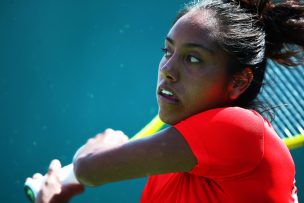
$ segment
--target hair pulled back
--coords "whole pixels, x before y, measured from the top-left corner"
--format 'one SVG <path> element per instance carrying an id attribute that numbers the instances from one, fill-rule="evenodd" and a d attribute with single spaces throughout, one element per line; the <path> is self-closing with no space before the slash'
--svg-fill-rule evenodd
<path id="1" fill-rule="evenodd" d="M 275 3 L 271 0 L 199 0 L 188 4 L 181 10 L 176 19 L 175 22 L 181 17 L 190 11 L 195 10 L 210 10 L 218 22 L 220 30 L 217 40 L 220 47 L 232 56 L 229 71 L 232 74 L 242 71 L 244 68 L 249 67 L 252 69 L 254 79 L 247 89 L 237 100 L 235 105 L 247 108 L 257 109 L 254 101 L 261 89 L 268 58 L 284 66 L 293 66 L 298 65 L 303 62 L 304 36 L 304 4 L 297 0 L 287 0 Z"/>

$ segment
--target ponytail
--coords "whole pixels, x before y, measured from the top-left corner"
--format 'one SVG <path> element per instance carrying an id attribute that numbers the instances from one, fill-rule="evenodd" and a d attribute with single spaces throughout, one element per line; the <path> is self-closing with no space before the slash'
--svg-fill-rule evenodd
<path id="1" fill-rule="evenodd" d="M 218 22 L 220 31 L 217 36 L 217 42 L 227 53 L 231 55 L 231 64 L 228 68 L 232 75 L 245 69 L 244 68 L 249 67 L 252 69 L 254 78 L 252 82 L 245 92 L 236 100 L 235 105 L 246 108 L 251 108 L 257 110 L 261 109 L 261 105 L 257 106 L 256 98 L 262 86 L 268 58 L 285 66 L 294 66 L 302 63 L 304 56 L 303 52 L 304 46 L 304 4 L 297 0 L 286 0 L 280 3 L 275 3 L 271 0 L 203 0 L 201 1 L 196 1 L 187 5 L 179 13 L 175 22 L 181 17 L 192 10 L 209 10 L 214 13 L 214 16 Z"/>
<path id="2" fill-rule="evenodd" d="M 283 2 L 279 3 L 275 3 L 270 0 L 240 0 L 239 3 L 240 7 L 245 9 L 246 11 L 257 15 L 264 29 L 266 36 L 265 38 L 266 42 L 266 46 L 265 57 L 271 59 L 280 64 L 287 66 L 293 66 L 298 65 L 303 62 L 304 36 L 304 4 L 297 0 L 287 0 Z"/>
<path id="3" fill-rule="evenodd" d="M 262 16 L 263 20 L 266 34 L 266 57 L 270 58 L 276 62 L 286 66 L 294 66 L 303 63 L 304 35 L 304 5 L 297 0 L 289 0 L 287 1 L 276 5 L 271 3 L 270 3 L 263 9 Z"/>

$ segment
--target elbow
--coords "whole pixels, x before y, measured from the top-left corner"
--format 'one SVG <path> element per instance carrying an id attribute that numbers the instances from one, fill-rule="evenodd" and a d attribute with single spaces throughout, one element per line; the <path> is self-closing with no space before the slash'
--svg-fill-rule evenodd
<path id="1" fill-rule="evenodd" d="M 96 181 L 96 177 L 95 179 L 88 163 L 87 157 L 83 157 L 81 158 L 77 158 L 73 161 L 74 169 L 74 173 L 77 180 L 83 185 L 91 187 L 97 186 L 102 184 L 99 182 L 98 184 Z"/>

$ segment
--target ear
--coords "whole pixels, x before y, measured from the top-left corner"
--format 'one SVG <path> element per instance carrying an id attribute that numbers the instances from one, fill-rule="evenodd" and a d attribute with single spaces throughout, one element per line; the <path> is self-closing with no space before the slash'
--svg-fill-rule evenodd
<path id="1" fill-rule="evenodd" d="M 244 70 L 234 75 L 233 76 L 229 86 L 229 98 L 230 100 L 234 100 L 238 98 L 250 85 L 253 79 L 253 73 L 251 68 L 247 67 Z"/>

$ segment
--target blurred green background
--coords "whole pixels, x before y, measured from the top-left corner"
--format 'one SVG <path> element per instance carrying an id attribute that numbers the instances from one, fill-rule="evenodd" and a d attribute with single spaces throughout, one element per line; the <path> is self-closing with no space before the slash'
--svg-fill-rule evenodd
<path id="1" fill-rule="evenodd" d="M 22 1 L 10 0 L 0 0 L 0 7 L 0 132 L 2 161 L 0 170 L 2 179 L 1 202 L 19 203 L 27 201 L 24 195 L 23 186 L 25 178 L 38 171 L 45 173 L 51 160 L 57 157 L 64 165 L 69 164 L 75 151 L 89 138 L 109 127 L 122 130 L 131 137 L 158 113 L 155 92 L 158 64 L 162 54 L 161 50 L 165 36 L 177 12 L 186 1 L 178 0 L 160 0 L 150 1 L 132 0 L 128 1 L 118 0 L 107 1 L 101 0 L 74 1 L 68 0 L 39 1 L 35 0 Z M 140 179 L 108 184 L 94 189 L 87 189 L 85 193 L 72 200 L 73 203 L 122 202 L 138 202 L 146 179 Z M 292 151 L 298 170 L 298 185 L 300 194 L 303 187 L 303 149 Z"/>

